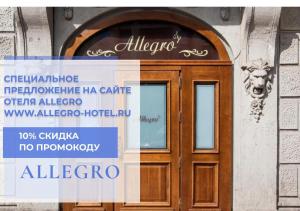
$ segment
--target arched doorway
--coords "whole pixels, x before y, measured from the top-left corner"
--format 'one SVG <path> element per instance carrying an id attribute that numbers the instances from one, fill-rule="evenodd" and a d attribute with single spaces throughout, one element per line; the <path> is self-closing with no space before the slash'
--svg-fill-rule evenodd
<path id="1" fill-rule="evenodd" d="M 73 210 L 80 211 L 86 210 L 117 211 L 205 211 L 230 211 L 232 202 L 232 65 L 227 53 L 221 41 L 211 28 L 198 20 L 185 14 L 181 14 L 176 11 L 156 9 L 129 9 L 118 10 L 96 18 L 79 28 L 63 47 L 62 56 L 116 56 L 120 59 L 141 59 L 141 65 L 141 203 L 137 204 L 115 203 L 96 203 L 91 204 L 73 203 L 63 204 L 61 208 L 65 211 Z M 156 115 L 158 120 L 153 124 L 148 124 L 144 120 L 149 114 Z"/>

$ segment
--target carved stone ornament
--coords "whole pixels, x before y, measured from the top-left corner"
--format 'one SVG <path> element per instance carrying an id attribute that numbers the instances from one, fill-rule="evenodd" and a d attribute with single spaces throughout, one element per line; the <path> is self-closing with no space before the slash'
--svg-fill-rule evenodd
<path id="1" fill-rule="evenodd" d="M 263 114 L 263 109 L 265 104 L 264 100 L 268 95 L 271 92 L 273 79 L 272 69 L 269 64 L 269 63 L 262 59 L 258 59 L 258 60 L 253 61 L 249 64 L 242 66 L 241 68 L 245 74 L 243 82 L 244 82 L 245 88 L 247 93 L 252 97 L 252 101 L 250 106 L 251 110 L 250 114 L 255 118 L 256 122 L 259 122 L 260 119 Z"/>

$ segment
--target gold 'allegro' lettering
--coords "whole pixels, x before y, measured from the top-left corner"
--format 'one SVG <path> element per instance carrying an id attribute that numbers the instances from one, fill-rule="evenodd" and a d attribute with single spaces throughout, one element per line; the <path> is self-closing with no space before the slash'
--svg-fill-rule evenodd
<path id="1" fill-rule="evenodd" d="M 160 42 L 156 41 L 152 42 L 145 41 L 145 36 L 138 36 L 136 39 L 132 34 L 127 41 L 128 42 L 122 42 L 115 45 L 114 50 L 117 52 L 121 52 L 126 50 L 130 52 L 132 51 L 139 52 L 150 52 L 151 55 L 155 55 L 158 52 L 165 51 L 163 50 L 170 51 L 171 51 L 175 49 L 176 48 L 175 43 L 174 41 L 164 42 Z"/>

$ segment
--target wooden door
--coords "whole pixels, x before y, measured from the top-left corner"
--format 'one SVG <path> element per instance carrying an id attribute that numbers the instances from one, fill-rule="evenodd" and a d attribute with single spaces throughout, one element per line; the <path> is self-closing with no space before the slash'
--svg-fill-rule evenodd
<path id="1" fill-rule="evenodd" d="M 140 203 L 136 204 L 120 203 L 115 205 L 115 211 L 179 211 L 179 151 L 180 149 L 179 142 L 179 81 L 180 67 L 175 66 L 171 67 L 163 66 L 143 66 L 141 69 L 141 85 L 140 89 L 141 95 L 141 150 L 140 173 Z M 146 122 L 149 118 L 157 122 Z"/>
<path id="2" fill-rule="evenodd" d="M 232 110 L 231 68 L 228 66 L 221 67 L 215 66 L 184 66 L 182 73 L 182 110 L 183 114 L 182 129 L 182 177 L 182 190 L 181 194 L 182 198 L 182 211 L 231 211 L 232 183 L 231 161 L 232 147 L 231 141 L 232 137 Z"/>
<path id="3" fill-rule="evenodd" d="M 141 148 L 140 203 L 136 204 L 120 203 L 111 204 L 107 203 L 101 204 L 63 204 L 63 211 L 176 211 L 231 211 L 232 197 L 232 108 L 231 66 L 227 65 L 222 66 L 214 65 L 175 65 L 171 66 L 161 65 L 147 65 L 141 67 Z M 161 122 L 156 129 L 149 121 L 149 119 Z M 142 108 L 146 106 L 150 113 L 145 114 Z M 160 120 L 157 120 L 156 114 L 160 114 Z M 143 131 L 143 127 L 148 128 L 149 130 Z M 162 131 L 157 136 L 157 130 Z"/>

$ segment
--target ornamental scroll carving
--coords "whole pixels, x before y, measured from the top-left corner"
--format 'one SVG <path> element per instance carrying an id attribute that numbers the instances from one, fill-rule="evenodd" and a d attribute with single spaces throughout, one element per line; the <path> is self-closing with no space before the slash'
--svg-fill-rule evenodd
<path id="1" fill-rule="evenodd" d="M 250 113 L 258 123 L 261 118 L 263 114 L 263 110 L 265 103 L 264 101 L 265 99 L 271 91 L 272 87 L 273 80 L 273 76 L 272 69 L 268 62 L 262 59 L 252 61 L 250 64 L 247 64 L 241 67 L 243 71 L 244 75 L 244 80 L 243 80 L 245 87 L 246 91 L 250 96 L 252 99 L 250 107 L 251 110 Z"/>
<path id="2" fill-rule="evenodd" d="M 182 37 L 177 30 L 174 35 L 169 39 L 164 40 L 160 41 L 154 41 L 146 36 L 136 36 L 132 35 L 124 42 L 118 42 L 113 45 L 111 49 L 105 50 L 100 48 L 96 50 L 90 50 L 90 49 L 86 51 L 87 56 L 102 56 L 106 57 L 115 56 L 119 54 L 117 53 L 128 52 L 147 53 L 151 56 L 154 56 L 159 53 L 164 53 L 166 54 L 175 51 L 179 54 L 183 54 L 186 59 L 192 56 L 200 57 L 204 57 L 208 55 L 209 51 L 205 49 L 200 50 L 195 48 L 191 49 L 183 49 L 178 52 L 177 50 L 180 44 Z"/>

